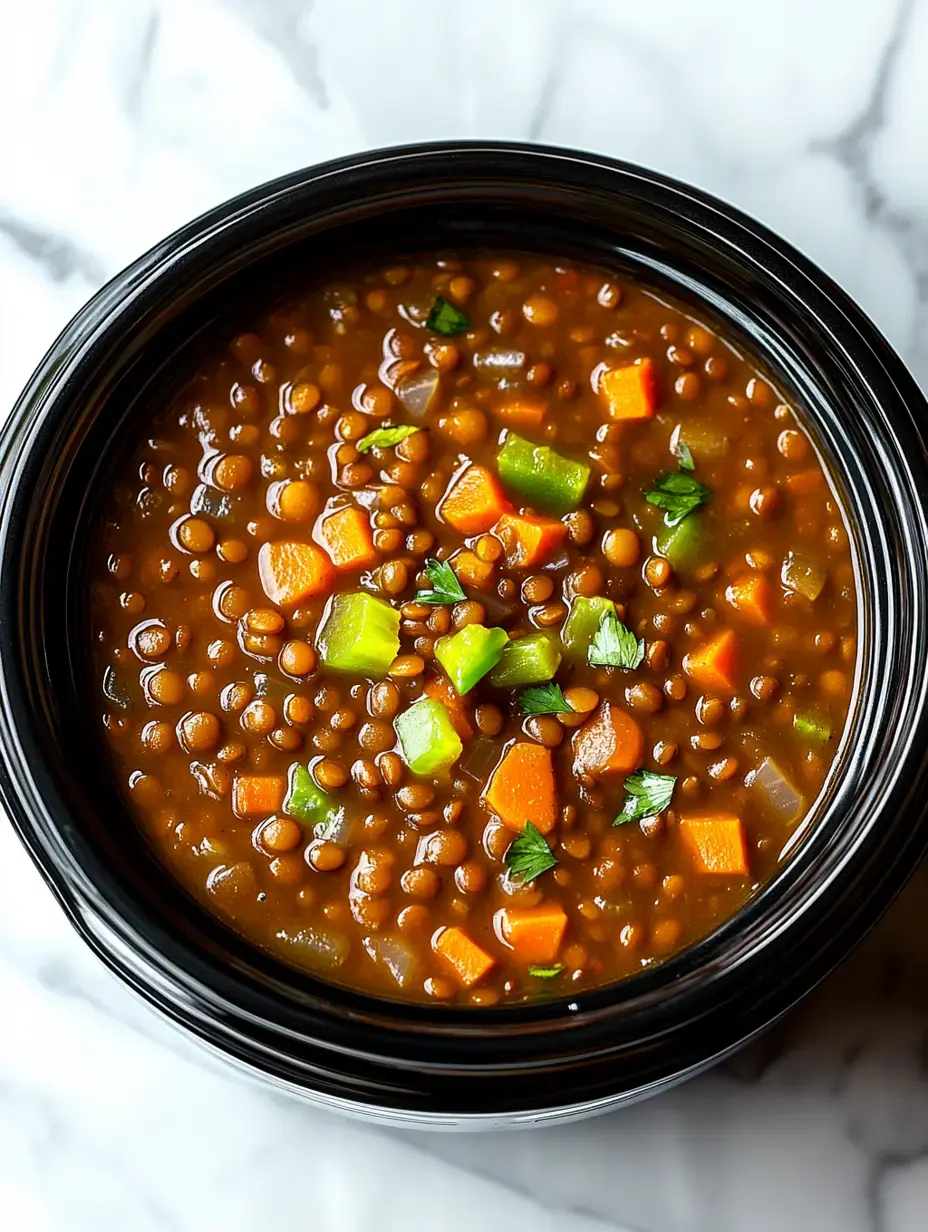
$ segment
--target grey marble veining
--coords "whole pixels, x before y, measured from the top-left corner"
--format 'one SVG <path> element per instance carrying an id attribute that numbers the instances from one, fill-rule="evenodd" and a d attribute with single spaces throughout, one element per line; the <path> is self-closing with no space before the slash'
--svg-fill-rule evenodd
<path id="1" fill-rule="evenodd" d="M 455 136 L 529 138 L 602 150 L 689 179 L 752 212 L 788 237 L 849 289 L 928 385 L 928 0 L 782 0 L 746 5 L 730 0 L 470 0 L 466 5 L 400 0 L 0 0 L 0 406 L 8 407 L 59 327 L 106 278 L 169 230 L 236 191 L 304 163 L 390 142 Z M 248 1232 L 256 1228 L 461 1232 L 476 1220 L 489 1231 L 778 1232 L 922 1232 L 928 1224 L 928 877 L 924 868 L 865 945 L 777 1029 L 716 1072 L 652 1102 L 584 1124 L 515 1135 L 458 1136 L 387 1133 L 341 1122 L 245 1083 L 161 1023 L 102 969 L 72 933 L 7 828 L 1 827 L 0 854 L 0 1225 L 24 1232 Z"/>

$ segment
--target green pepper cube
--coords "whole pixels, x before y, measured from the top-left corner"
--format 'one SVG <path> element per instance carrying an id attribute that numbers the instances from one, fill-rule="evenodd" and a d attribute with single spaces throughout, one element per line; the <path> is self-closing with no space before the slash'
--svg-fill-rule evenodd
<path id="1" fill-rule="evenodd" d="M 577 508 L 584 494 L 590 475 L 590 468 L 584 464 L 567 458 L 546 445 L 537 445 L 515 434 L 509 434 L 499 454 L 497 461 L 499 476 L 503 483 L 539 510 L 560 516 Z"/>
<path id="2" fill-rule="evenodd" d="M 331 599 L 317 637 L 317 647 L 321 661 L 329 668 L 371 676 L 384 676 L 399 651 L 400 613 L 387 602 L 364 592 L 336 595 Z"/>
<path id="3" fill-rule="evenodd" d="M 320 788 L 316 783 L 307 767 L 295 762 L 289 769 L 288 792 L 283 808 L 286 814 L 297 819 L 304 824 L 313 826 L 316 838 L 329 837 L 333 826 L 340 826 L 344 815 L 344 808 L 337 804 L 331 795 Z"/>
<path id="4" fill-rule="evenodd" d="M 458 760 L 463 748 L 461 740 L 454 728 L 449 712 L 441 702 L 432 698 L 422 698 L 397 717 L 395 726 L 404 760 L 413 773 L 425 775 L 446 770 Z"/>
<path id="5" fill-rule="evenodd" d="M 501 629 L 474 624 L 466 626 L 457 633 L 440 638 L 435 645 L 435 657 L 442 666 L 459 694 L 465 694 L 481 679 L 496 666 L 509 639 L 507 633 Z"/>
<path id="6" fill-rule="evenodd" d="M 561 651 L 553 637 L 544 633 L 534 633 L 517 639 L 504 646 L 499 661 L 489 674 L 488 680 L 491 685 L 502 688 L 517 687 L 549 681 L 556 674 L 562 658 Z"/>
<path id="7" fill-rule="evenodd" d="M 576 596 L 572 601 L 568 616 L 561 629 L 561 639 L 569 658 L 586 662 L 589 649 L 604 614 L 615 609 L 613 601 L 601 596 L 588 597 Z"/>
<path id="8" fill-rule="evenodd" d="M 689 571 L 702 562 L 706 546 L 705 526 L 702 518 L 695 514 L 691 514 L 672 527 L 663 527 L 656 539 L 656 550 L 669 561 L 675 570 L 682 572 Z"/>

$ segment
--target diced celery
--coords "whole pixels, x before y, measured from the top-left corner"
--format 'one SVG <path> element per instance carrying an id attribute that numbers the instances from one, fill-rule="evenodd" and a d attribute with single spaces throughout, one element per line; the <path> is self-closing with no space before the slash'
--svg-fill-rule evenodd
<path id="1" fill-rule="evenodd" d="M 404 759 L 413 773 L 425 775 L 448 769 L 459 758 L 463 748 L 462 743 L 454 728 L 448 711 L 442 703 L 433 698 L 422 698 L 397 717 L 395 726 Z"/>
<path id="2" fill-rule="evenodd" d="M 314 828 L 315 838 L 334 838 L 333 831 L 341 827 L 344 816 L 344 808 L 336 803 L 334 799 L 317 785 L 308 768 L 300 763 L 294 763 L 290 768 L 289 774 L 288 793 L 283 807 L 285 813 Z"/>
<path id="3" fill-rule="evenodd" d="M 498 456 L 498 473 L 502 482 L 539 510 L 560 516 L 577 508 L 582 498 L 590 476 L 590 468 L 586 465 L 563 456 L 546 445 L 537 445 L 515 434 L 509 434 Z"/>
<path id="4" fill-rule="evenodd" d="M 813 601 L 817 599 L 823 588 L 827 579 L 826 569 L 819 559 L 802 551 L 788 551 L 781 570 L 781 579 L 783 586 Z"/>
<path id="5" fill-rule="evenodd" d="M 577 596 L 572 600 L 569 614 L 561 629 L 561 639 L 568 657 L 586 662 L 589 647 L 598 629 L 604 613 L 615 610 L 615 604 L 610 600 L 602 596 L 587 597 Z"/>
<path id="6" fill-rule="evenodd" d="M 435 657 L 442 666 L 459 694 L 465 694 L 499 662 L 503 649 L 509 640 L 505 630 L 474 624 L 466 626 L 457 633 L 440 638 L 435 645 Z"/>
<path id="7" fill-rule="evenodd" d="M 832 732 L 831 726 L 827 716 L 820 709 L 814 709 L 804 713 L 795 713 L 793 717 L 793 728 L 797 735 L 801 737 L 816 743 L 825 743 L 830 739 Z"/>
<path id="8" fill-rule="evenodd" d="M 656 539 L 657 550 L 679 571 L 684 572 L 693 568 L 701 562 L 705 551 L 706 539 L 704 524 L 702 518 L 696 514 L 690 514 L 672 527 L 663 526 Z"/>
<path id="9" fill-rule="evenodd" d="M 498 663 L 488 675 L 489 683 L 497 687 L 517 687 L 552 680 L 561 662 L 561 652 L 552 636 L 544 633 L 534 633 L 517 639 L 504 646 Z"/>
<path id="10" fill-rule="evenodd" d="M 373 676 L 384 675 L 398 653 L 400 614 L 389 603 L 364 592 L 336 595 L 331 599 L 317 637 L 317 648 L 322 662 L 329 668 Z"/>

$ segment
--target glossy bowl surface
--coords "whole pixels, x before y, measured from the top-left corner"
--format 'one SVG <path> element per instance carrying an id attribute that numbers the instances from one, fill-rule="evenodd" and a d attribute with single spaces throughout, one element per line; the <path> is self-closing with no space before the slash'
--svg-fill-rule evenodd
<path id="1" fill-rule="evenodd" d="M 642 169 L 577 152 L 529 146 L 464 143 L 389 149 L 303 170 L 236 198 L 174 234 L 113 280 L 73 319 L 34 375 L 5 426 L 0 449 L 0 792 L 20 836 L 75 926 L 108 966 L 161 1012 L 249 1071 L 328 1107 L 405 1125 L 474 1127 L 530 1123 L 585 1115 L 656 1092 L 728 1054 L 785 1012 L 849 951 L 899 890 L 926 848 L 926 587 L 928 466 L 921 434 L 927 405 L 898 357 L 844 293 L 806 259 L 758 224 L 701 192 Z M 473 247 L 545 251 L 608 265 L 692 303 L 728 335 L 742 338 L 801 410 L 834 479 L 853 541 L 860 599 L 857 686 L 846 734 L 813 821 L 780 872 L 736 917 L 681 954 L 618 985 L 519 1007 L 457 1010 L 377 1000 L 303 976 L 253 948 L 195 905 L 153 859 L 130 820 L 107 769 L 88 707 L 86 553 L 101 492 L 131 429 L 254 285 L 413 251 Z"/>

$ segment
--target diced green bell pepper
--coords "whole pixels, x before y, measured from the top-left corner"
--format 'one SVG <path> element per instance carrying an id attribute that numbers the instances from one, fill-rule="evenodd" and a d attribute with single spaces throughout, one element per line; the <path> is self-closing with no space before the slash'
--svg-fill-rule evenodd
<path id="1" fill-rule="evenodd" d="M 533 633 L 509 642 L 503 649 L 499 661 L 489 674 L 489 683 L 497 687 L 518 687 L 552 680 L 557 671 L 562 657 L 561 652 L 553 637 L 544 633 Z"/>
<path id="2" fill-rule="evenodd" d="M 613 601 L 601 596 L 588 597 L 575 596 L 571 603 L 570 611 L 561 629 L 561 639 L 568 657 L 586 662 L 588 653 L 588 649 L 599 627 L 601 619 L 606 612 L 616 610 Z"/>
<path id="3" fill-rule="evenodd" d="M 403 758 L 412 772 L 424 775 L 446 770 L 458 760 L 463 748 L 461 740 L 454 728 L 448 711 L 442 703 L 432 698 L 422 698 L 397 717 L 395 727 L 400 743 Z"/>
<path id="4" fill-rule="evenodd" d="M 400 613 L 387 602 L 364 592 L 337 594 L 331 600 L 317 637 L 317 648 L 322 662 L 329 668 L 365 675 L 383 676 L 399 652 Z"/>
<path id="5" fill-rule="evenodd" d="M 339 822 L 344 810 L 332 797 L 318 786 L 307 767 L 299 763 L 294 763 L 289 769 L 288 792 L 284 805 L 284 812 L 307 825 L 313 825 L 316 837 L 327 837 L 331 827 Z"/>
<path id="6" fill-rule="evenodd" d="M 499 454 L 497 461 L 499 476 L 503 483 L 539 510 L 559 516 L 578 508 L 590 477 L 590 468 L 584 464 L 567 458 L 545 445 L 537 445 L 515 434 L 509 434 Z"/>
<path id="7" fill-rule="evenodd" d="M 819 709 L 814 709 L 804 713 L 795 713 L 793 717 L 793 728 L 797 735 L 815 743 L 825 743 L 831 738 L 832 730 L 827 715 Z"/>
<path id="8" fill-rule="evenodd" d="M 707 540 L 703 520 L 698 514 L 690 514 L 672 527 L 663 526 L 656 539 L 657 551 L 667 559 L 676 570 L 686 572 L 702 562 Z"/>
<path id="9" fill-rule="evenodd" d="M 455 634 L 442 637 L 435 644 L 435 657 L 442 666 L 459 694 L 465 694 L 499 662 L 503 649 L 509 640 L 505 630 L 474 624 L 465 627 Z"/>

